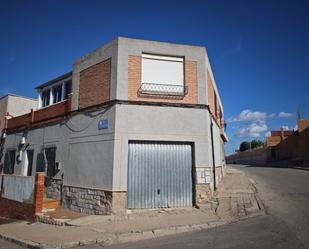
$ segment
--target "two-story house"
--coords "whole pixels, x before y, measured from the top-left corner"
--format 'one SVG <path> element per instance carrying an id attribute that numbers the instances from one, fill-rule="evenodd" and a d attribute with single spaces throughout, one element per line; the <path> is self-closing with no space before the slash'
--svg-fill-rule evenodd
<path id="1" fill-rule="evenodd" d="M 224 142 L 228 141 L 224 131 L 223 108 L 205 48 L 201 47 L 119 37 L 74 62 L 73 71 L 41 85 L 36 88 L 39 94 L 39 109 L 28 114 L 9 120 L 5 145 L 6 152 L 5 173 L 24 174 L 33 174 L 37 171 L 46 171 L 46 197 L 59 199 L 64 207 L 83 212 L 98 214 L 122 211 L 132 208 L 186 207 L 201 205 L 207 201 L 216 185 L 225 173 Z M 30 161 L 28 155 L 32 155 Z"/>

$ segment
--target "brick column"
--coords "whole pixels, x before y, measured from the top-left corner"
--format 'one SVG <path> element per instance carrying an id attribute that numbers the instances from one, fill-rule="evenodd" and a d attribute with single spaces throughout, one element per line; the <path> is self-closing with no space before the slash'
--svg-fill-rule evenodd
<path id="1" fill-rule="evenodd" d="M 45 174 L 43 173 L 36 173 L 35 182 L 34 202 L 34 209 L 35 213 L 37 213 L 41 212 L 42 208 L 44 192 L 44 186 Z"/>
<path id="2" fill-rule="evenodd" d="M 34 112 L 35 113 L 33 109 L 31 107 L 31 125 L 34 121 L 35 120 L 34 116 Z"/>
<path id="3" fill-rule="evenodd" d="M 65 112 L 67 113 L 71 112 L 72 108 L 72 94 L 73 93 L 69 94 L 66 102 Z"/>

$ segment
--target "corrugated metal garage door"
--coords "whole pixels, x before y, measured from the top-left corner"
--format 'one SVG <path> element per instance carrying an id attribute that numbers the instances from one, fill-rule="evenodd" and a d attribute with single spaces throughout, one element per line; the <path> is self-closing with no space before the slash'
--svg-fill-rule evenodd
<path id="1" fill-rule="evenodd" d="M 178 207 L 183 207 L 192 206 L 192 156 L 190 144 L 173 144 L 159 143 L 129 142 L 128 174 L 127 208 L 155 208 Z"/>

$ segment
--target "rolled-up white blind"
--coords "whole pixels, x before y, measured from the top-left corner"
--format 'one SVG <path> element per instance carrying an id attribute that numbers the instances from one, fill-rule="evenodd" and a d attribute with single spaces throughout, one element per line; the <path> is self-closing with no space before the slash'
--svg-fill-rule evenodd
<path id="1" fill-rule="evenodd" d="M 147 54 L 142 54 L 142 83 L 160 84 L 175 85 L 179 85 L 184 86 L 184 58 L 180 57 L 162 56 Z"/>

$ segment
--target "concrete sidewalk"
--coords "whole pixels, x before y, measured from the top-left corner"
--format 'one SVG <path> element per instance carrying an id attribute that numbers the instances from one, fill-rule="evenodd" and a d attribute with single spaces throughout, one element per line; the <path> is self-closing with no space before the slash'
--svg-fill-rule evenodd
<path id="1" fill-rule="evenodd" d="M 33 223 L 13 220 L 1 223 L 0 228 L 0 237 L 20 244 L 32 248 L 67 248 L 81 245 L 98 243 L 106 245 L 123 242 L 154 238 L 167 235 L 180 233 L 213 227 L 224 224 L 239 218 L 254 214 L 259 214 L 260 210 L 259 203 L 256 197 L 257 192 L 252 181 L 242 172 L 229 169 L 227 175 L 220 184 L 218 190 L 215 195 L 214 201 L 199 209 L 194 208 L 147 210 L 137 210 L 128 212 L 126 215 L 108 216 L 86 216 L 68 222 L 68 226 L 56 226 L 37 222 Z"/>
<path id="2" fill-rule="evenodd" d="M 254 216 L 260 214 L 264 214 L 264 206 L 261 200 L 257 189 L 256 184 L 253 179 L 248 178 L 248 176 L 242 171 L 231 168 L 228 168 L 227 175 L 219 186 L 215 194 L 215 196 L 218 202 L 218 207 L 216 210 L 216 214 L 223 220 L 228 222 L 240 218 Z"/>

